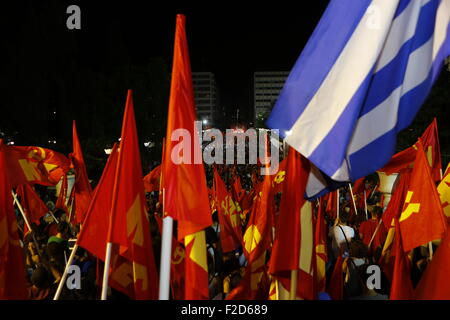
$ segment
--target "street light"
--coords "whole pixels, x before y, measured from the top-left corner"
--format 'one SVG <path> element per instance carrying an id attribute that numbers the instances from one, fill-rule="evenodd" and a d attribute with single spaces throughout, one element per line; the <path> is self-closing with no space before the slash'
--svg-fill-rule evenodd
<path id="1" fill-rule="evenodd" d="M 203 119 L 203 124 L 206 125 L 208 124 L 208 120 L 207 119 Z"/>

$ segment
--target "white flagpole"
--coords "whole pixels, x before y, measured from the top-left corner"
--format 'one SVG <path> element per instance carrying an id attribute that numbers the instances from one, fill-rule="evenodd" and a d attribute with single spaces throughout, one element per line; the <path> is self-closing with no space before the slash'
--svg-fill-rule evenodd
<path id="1" fill-rule="evenodd" d="M 365 210 L 366 220 L 368 220 L 368 216 L 367 205 L 366 192 L 364 189 L 364 204 Z"/>
<path id="2" fill-rule="evenodd" d="M 11 191 L 14 199 L 14 202 L 17 206 L 29 230 L 32 232 L 32 229 L 30 224 L 24 212 L 23 208 L 17 198 L 17 196 L 14 191 Z"/>
<path id="3" fill-rule="evenodd" d="M 353 193 L 351 183 L 349 183 L 349 185 L 352 201 L 354 206 L 355 214 L 358 215 L 356 204 Z"/>
<path id="4" fill-rule="evenodd" d="M 107 300 L 108 279 L 110 264 L 112 247 L 112 243 L 108 242 L 106 246 L 106 251 L 104 269 L 103 278 L 103 282 L 101 296 L 101 300 Z"/>
<path id="5" fill-rule="evenodd" d="M 170 286 L 170 275 L 172 252 L 173 223 L 173 218 L 168 216 L 163 219 L 162 237 L 161 246 L 160 276 L 159 291 L 159 300 L 169 300 Z M 163 195 L 163 216 L 165 212 L 165 188 L 162 189 Z"/>
<path id="6" fill-rule="evenodd" d="M 63 274 L 58 285 L 58 287 L 54 297 L 53 300 L 58 300 L 60 296 L 63 286 L 67 278 L 68 272 L 69 267 L 71 266 L 75 256 L 75 254 L 78 248 L 78 244 L 75 244 L 69 257 L 69 259 L 66 264 Z"/>

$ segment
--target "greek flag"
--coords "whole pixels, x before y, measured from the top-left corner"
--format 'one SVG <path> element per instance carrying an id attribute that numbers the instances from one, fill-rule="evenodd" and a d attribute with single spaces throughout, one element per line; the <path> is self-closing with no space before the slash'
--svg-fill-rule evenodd
<path id="1" fill-rule="evenodd" d="M 389 161 L 395 150 L 397 133 L 410 125 L 427 96 L 444 63 L 445 58 L 450 55 L 450 0 L 332 0 L 291 72 L 267 122 L 269 128 L 280 129 L 280 134 L 285 141 L 310 160 L 318 169 L 335 182 L 352 181 L 376 171 Z M 327 185 L 322 176 L 322 185 Z M 316 187 L 315 193 L 321 188 Z"/>

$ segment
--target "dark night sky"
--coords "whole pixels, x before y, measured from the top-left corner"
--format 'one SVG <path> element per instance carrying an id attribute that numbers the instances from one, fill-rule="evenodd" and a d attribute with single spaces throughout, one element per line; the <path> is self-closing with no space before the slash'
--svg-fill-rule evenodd
<path id="1" fill-rule="evenodd" d="M 124 89 L 121 84 L 109 85 L 108 79 L 115 68 L 145 66 L 151 57 L 162 57 L 170 72 L 172 60 L 176 13 L 186 14 L 186 24 L 192 71 L 210 71 L 215 74 L 220 94 L 220 105 L 232 116 L 238 106 L 242 120 L 252 118 L 252 76 L 254 71 L 287 71 L 291 69 L 323 13 L 329 1 L 308 1 L 276 3 L 256 2 L 185 2 L 124 1 L 116 2 L 96 0 L 18 0 L 2 5 L 0 12 L 0 51 L 6 53 L 6 58 L 0 59 L 0 91 L 3 101 L 3 115 L 0 119 L 0 129 L 18 131 L 28 138 L 33 138 L 37 126 L 35 122 L 41 122 L 43 127 L 49 127 L 49 136 L 61 137 L 66 141 L 70 136 L 70 119 L 76 119 L 89 135 L 96 134 L 92 128 L 102 115 L 93 115 L 90 125 L 83 112 L 96 112 L 92 105 L 101 102 L 102 106 L 109 106 L 113 100 L 112 110 L 122 110 Z M 68 30 L 66 26 L 67 14 L 66 9 L 71 3 L 81 7 L 81 30 Z M 53 109 L 65 109 L 64 119 L 49 119 Z M 121 119 L 121 112 L 108 117 Z M 103 93 L 112 88 L 117 95 Z M 84 110 L 78 112 L 77 105 Z M 32 140 L 26 143 L 39 143 Z"/>
<path id="2" fill-rule="evenodd" d="M 240 2 L 220 2 L 210 1 L 209 4 L 181 5 L 167 4 L 162 6 L 140 2 L 128 2 L 122 5 L 117 3 L 110 7 L 107 14 L 99 18 L 98 5 L 90 14 L 89 9 L 85 7 L 87 23 L 92 23 L 94 29 L 100 29 L 103 19 L 113 19 L 118 22 L 125 35 L 125 44 L 133 60 L 144 60 L 151 55 L 163 55 L 170 63 L 172 54 L 175 22 L 175 15 L 180 12 L 186 15 L 187 34 L 193 71 L 211 71 L 215 73 L 221 95 L 223 105 L 227 108 L 234 108 L 239 105 L 241 109 L 251 108 L 250 102 L 251 93 L 250 88 L 252 72 L 262 70 L 290 70 L 326 7 L 328 1 L 314 1 L 312 6 L 310 1 L 304 1 L 269 5 L 262 2 L 251 4 Z"/>
<path id="3" fill-rule="evenodd" d="M 67 35 L 77 37 L 83 45 L 80 51 L 81 63 L 91 65 L 92 68 L 101 68 L 105 61 L 111 62 L 112 51 L 124 51 L 135 64 L 144 61 L 151 56 L 164 56 L 170 67 L 173 47 L 175 17 L 178 12 L 187 16 L 187 32 L 193 71 L 211 71 L 215 73 L 221 95 L 223 105 L 228 108 L 239 107 L 244 110 L 250 108 L 250 88 L 252 72 L 260 70 L 290 70 L 326 7 L 328 1 L 304 1 L 279 3 L 222 2 L 211 1 L 204 3 L 192 2 L 179 5 L 172 1 L 161 2 L 149 1 L 123 1 L 117 2 L 95 1 L 57 1 L 61 4 L 56 7 L 52 5 L 55 1 L 46 0 L 42 1 L 16 1 L 9 10 L 2 10 L 2 25 L 13 38 L 17 31 L 20 38 L 24 36 L 23 28 L 30 17 L 54 21 L 55 27 L 65 29 L 66 14 L 64 8 L 71 4 L 79 4 L 82 14 L 82 31 L 65 31 Z M 108 46 L 107 31 L 111 25 L 121 32 L 114 40 L 114 47 Z"/>

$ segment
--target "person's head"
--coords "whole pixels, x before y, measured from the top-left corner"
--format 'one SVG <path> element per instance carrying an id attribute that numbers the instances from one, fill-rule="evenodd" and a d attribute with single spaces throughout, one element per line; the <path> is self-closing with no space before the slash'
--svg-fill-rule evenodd
<path id="1" fill-rule="evenodd" d="M 59 233 L 64 237 L 68 237 L 70 233 L 70 227 L 68 223 L 64 221 L 62 221 L 58 224 L 57 229 L 58 233 Z"/>
<path id="2" fill-rule="evenodd" d="M 375 219 L 376 217 L 376 219 L 380 218 L 383 212 L 383 209 L 379 206 L 374 206 L 371 213 L 373 219 Z"/>
<path id="3" fill-rule="evenodd" d="M 347 211 L 343 210 L 340 212 L 339 219 L 340 223 L 345 224 L 347 224 L 349 219 L 349 213 Z"/>
<path id="4" fill-rule="evenodd" d="M 31 277 L 31 282 L 35 287 L 40 288 L 47 288 L 51 280 L 51 276 L 47 270 L 43 267 L 38 267 L 33 273 Z"/>
<path id="5" fill-rule="evenodd" d="M 356 258 L 366 258 L 368 253 L 368 249 L 366 245 L 360 240 L 352 240 L 350 246 L 350 256 Z"/>

